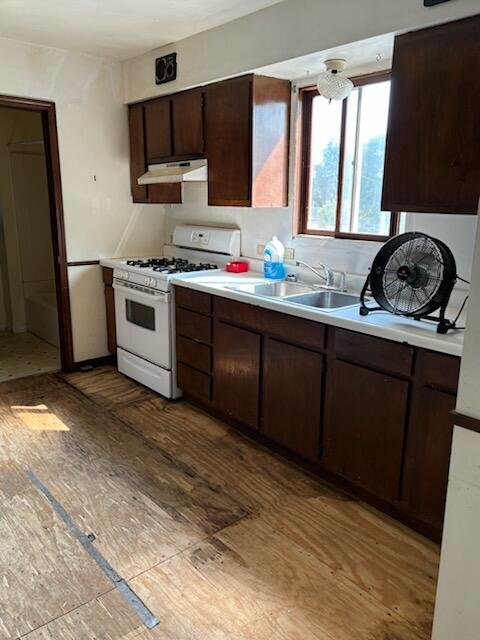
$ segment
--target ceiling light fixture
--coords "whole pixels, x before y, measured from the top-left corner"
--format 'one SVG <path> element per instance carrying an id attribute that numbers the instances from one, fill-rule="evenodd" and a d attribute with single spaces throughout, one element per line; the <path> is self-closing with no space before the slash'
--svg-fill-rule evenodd
<path id="1" fill-rule="evenodd" d="M 335 100 L 340 101 L 346 98 L 350 93 L 354 86 L 351 80 L 341 75 L 346 63 L 345 59 L 330 59 L 325 61 L 326 71 L 321 73 L 318 77 L 317 82 L 317 86 L 319 94 L 330 101 Z"/>

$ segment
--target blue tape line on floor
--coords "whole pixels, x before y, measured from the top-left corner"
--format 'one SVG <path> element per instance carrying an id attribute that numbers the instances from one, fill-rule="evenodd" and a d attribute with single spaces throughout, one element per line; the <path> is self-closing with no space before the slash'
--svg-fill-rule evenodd
<path id="1" fill-rule="evenodd" d="M 69 514 L 48 489 L 36 476 L 31 469 L 27 469 L 25 473 L 38 490 L 45 496 L 61 519 L 63 520 L 69 530 L 78 540 L 108 578 L 112 581 L 119 592 L 126 601 L 137 614 L 148 628 L 153 628 L 160 622 L 130 587 L 125 580 L 114 569 L 103 556 L 95 547 L 89 537 L 78 528 Z"/>

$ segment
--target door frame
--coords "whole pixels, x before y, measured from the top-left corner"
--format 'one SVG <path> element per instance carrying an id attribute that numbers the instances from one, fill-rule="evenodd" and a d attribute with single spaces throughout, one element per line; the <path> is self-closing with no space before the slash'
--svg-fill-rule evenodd
<path id="1" fill-rule="evenodd" d="M 48 186 L 55 278 L 60 345 L 61 365 L 63 370 L 68 371 L 74 370 L 75 366 L 73 350 L 73 344 L 68 276 L 62 191 L 55 103 L 50 101 L 11 96 L 0 95 L 0 107 L 38 112 L 41 113 L 44 142 Z"/>

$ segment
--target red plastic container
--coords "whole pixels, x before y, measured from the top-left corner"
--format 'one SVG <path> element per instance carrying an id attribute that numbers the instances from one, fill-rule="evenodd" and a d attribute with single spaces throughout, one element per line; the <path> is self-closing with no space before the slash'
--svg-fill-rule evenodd
<path id="1" fill-rule="evenodd" d="M 240 260 L 233 260 L 235 261 L 231 261 L 226 264 L 226 270 L 227 272 L 236 273 L 241 273 L 246 272 L 250 269 L 249 268 L 248 262 Z"/>

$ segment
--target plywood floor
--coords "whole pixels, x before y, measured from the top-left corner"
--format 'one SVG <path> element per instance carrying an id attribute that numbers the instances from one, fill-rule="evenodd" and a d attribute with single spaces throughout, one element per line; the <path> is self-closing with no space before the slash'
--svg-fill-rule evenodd
<path id="1" fill-rule="evenodd" d="M 39 640 L 406 640 L 429 639 L 439 556 L 437 546 L 370 508 L 328 487 L 185 403 L 169 403 L 107 367 L 88 374 L 44 375 L 0 384 L 0 638 Z M 85 533 L 95 533 L 95 545 L 156 615 L 161 624 L 148 631 L 24 473 L 30 468 L 57 498 Z"/>

